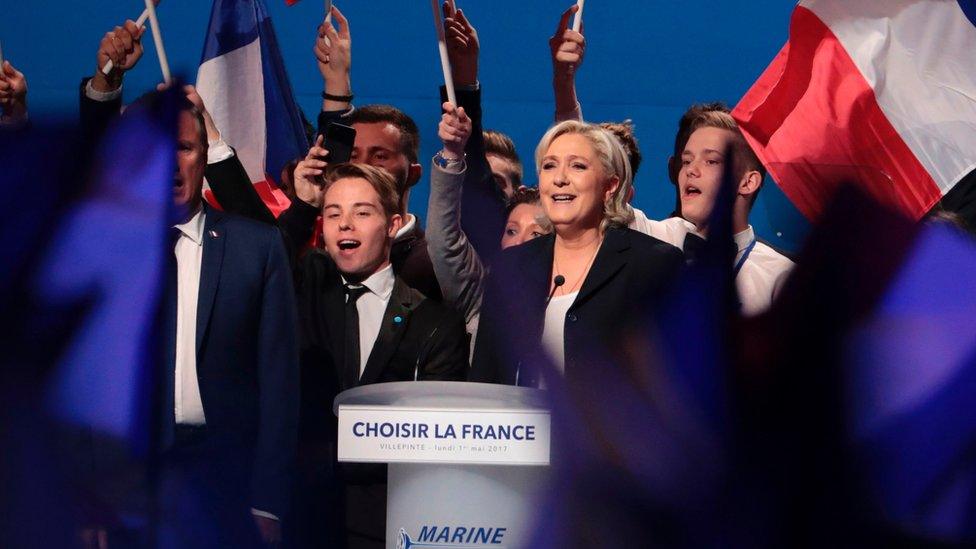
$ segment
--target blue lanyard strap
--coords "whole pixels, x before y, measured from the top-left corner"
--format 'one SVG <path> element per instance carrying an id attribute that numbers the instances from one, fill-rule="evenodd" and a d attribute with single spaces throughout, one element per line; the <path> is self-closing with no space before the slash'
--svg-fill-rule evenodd
<path id="1" fill-rule="evenodd" d="M 749 244 L 745 249 L 742 255 L 735 265 L 734 268 L 733 278 L 737 277 L 742 267 L 748 258 L 757 243 L 757 239 L 753 238 Z"/>

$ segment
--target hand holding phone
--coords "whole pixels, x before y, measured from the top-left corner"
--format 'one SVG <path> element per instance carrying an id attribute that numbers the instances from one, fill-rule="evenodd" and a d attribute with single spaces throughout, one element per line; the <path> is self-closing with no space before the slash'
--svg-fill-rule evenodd
<path id="1" fill-rule="evenodd" d="M 322 146 L 324 137 L 320 135 L 308 152 L 305 158 L 295 167 L 294 176 L 295 195 L 301 200 L 315 207 L 321 207 L 323 196 L 323 186 L 322 177 L 328 164 L 325 159 L 329 156 L 329 151 Z"/>

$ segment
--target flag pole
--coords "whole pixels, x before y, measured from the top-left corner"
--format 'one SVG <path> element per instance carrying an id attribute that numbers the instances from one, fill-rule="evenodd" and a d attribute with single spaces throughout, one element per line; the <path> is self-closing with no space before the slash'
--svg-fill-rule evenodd
<path id="1" fill-rule="evenodd" d="M 149 17 L 149 11 L 147 7 L 142 13 L 139 17 L 135 22 L 136 26 L 140 28 L 144 26 L 146 21 Z M 101 71 L 107 77 L 114 67 L 114 62 L 110 59 L 103 67 Z M 158 4 L 160 0 L 156 0 L 155 3 Z"/>
<path id="2" fill-rule="evenodd" d="M 577 0 L 577 10 L 572 27 L 572 31 L 579 32 L 581 28 L 582 19 L 585 0 Z"/>
<path id="3" fill-rule="evenodd" d="M 324 3 L 325 13 L 324 24 L 329 25 L 332 20 L 332 0 L 325 0 Z M 323 36 L 322 38 L 327 46 L 331 46 L 331 42 L 328 36 Z"/>
<path id="4" fill-rule="evenodd" d="M 165 84 L 170 84 L 172 80 L 169 66 L 164 47 L 159 24 L 156 14 L 154 0 L 145 0 L 146 5 L 146 9 L 149 13 L 148 17 L 161 69 Z"/>
<path id="5" fill-rule="evenodd" d="M 4 59 L 2 51 L 2 44 L 0 44 L 0 67 L 1 69 L 4 63 Z"/>
<path id="6" fill-rule="evenodd" d="M 447 93 L 448 99 L 453 105 L 457 106 L 457 101 L 453 81 L 450 63 L 446 44 L 446 40 L 438 0 L 431 0 L 431 3 L 437 35 L 442 70 Z"/>

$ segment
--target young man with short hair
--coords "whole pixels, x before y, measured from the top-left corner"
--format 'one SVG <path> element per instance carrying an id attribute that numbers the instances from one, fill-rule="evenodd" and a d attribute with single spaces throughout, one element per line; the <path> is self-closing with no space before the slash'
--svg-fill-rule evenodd
<path id="1" fill-rule="evenodd" d="M 506 135 L 500 132 L 492 130 L 483 130 L 484 152 L 496 184 L 507 199 L 511 199 L 514 194 L 522 185 L 523 167 L 512 140 Z"/>
<path id="2" fill-rule="evenodd" d="M 693 113 L 688 120 L 688 136 L 677 162 L 680 166 L 676 174 L 682 217 L 674 217 L 661 221 L 648 220 L 642 212 L 636 211 L 636 220 L 630 227 L 682 248 L 687 255 L 693 254 L 689 240 L 693 242 L 698 238 L 708 238 L 708 223 L 716 202 L 726 168 L 729 164 L 736 181 L 736 192 L 733 204 L 732 218 L 734 238 L 737 250 L 734 267 L 735 279 L 743 315 L 758 314 L 769 307 L 785 281 L 793 265 L 792 261 L 757 239 L 748 217 L 763 183 L 765 169 L 743 137 L 734 119 L 727 112 L 692 107 Z"/>
<path id="3" fill-rule="evenodd" d="M 421 221 L 408 211 L 410 190 L 421 178 L 422 169 L 417 160 L 419 152 L 419 130 L 412 119 L 397 108 L 387 105 L 369 105 L 344 111 L 322 112 L 319 121 L 322 132 L 331 120 L 349 126 L 357 131 L 350 160 L 385 170 L 392 176 L 397 194 L 397 212 L 401 217 L 402 225 L 395 238 L 391 255 L 394 270 L 411 286 L 430 298 L 440 300 L 441 292 L 432 268 Z M 317 195 L 312 192 L 304 192 L 296 185 L 297 200 L 282 215 L 281 223 L 290 229 L 290 236 L 294 242 L 306 242 L 312 235 L 320 206 L 316 201 Z M 324 168 L 328 163 L 327 146 L 318 141 L 305 160 L 315 160 L 315 167 Z"/>
<path id="4" fill-rule="evenodd" d="M 297 270 L 298 304 L 303 335 L 302 352 L 302 406 L 299 456 L 311 456 L 302 467 L 301 498 L 297 506 L 300 546 L 330 545 L 328 539 L 353 546 L 382 546 L 385 533 L 385 469 L 337 466 L 334 476 L 328 467 L 335 461 L 336 419 L 331 410 L 334 397 L 343 390 L 371 383 L 419 380 L 464 380 L 467 374 L 468 342 L 463 321 L 457 313 L 409 286 L 393 268 L 391 253 L 403 223 L 395 180 L 389 171 L 364 164 L 336 164 L 324 169 L 310 168 L 305 160 L 295 168 L 296 191 L 321 193 L 314 201 L 321 204 L 325 250 L 312 250 L 302 258 Z M 319 171 L 325 182 L 320 188 L 312 179 Z M 345 542 L 332 538 L 344 530 Z M 335 512 L 337 507 L 346 509 L 342 516 Z"/>
<path id="5" fill-rule="evenodd" d="M 403 224 L 395 239 L 391 255 L 394 271 L 410 285 L 432 299 L 441 300 L 441 291 L 428 254 L 422 221 L 408 211 L 410 189 L 421 179 L 423 169 L 418 162 L 419 146 L 419 131 L 416 124 L 406 113 L 390 105 L 370 105 L 354 108 L 350 74 L 351 62 L 351 38 L 349 22 L 334 5 L 332 10 L 333 22 L 323 22 L 318 28 L 314 51 L 324 83 L 322 109 L 318 118 L 318 133 L 324 134 L 329 124 L 334 122 L 350 126 L 357 131 L 351 161 L 371 165 L 388 171 L 394 178 L 398 195 L 399 213 L 402 217 Z M 285 227 L 303 229 L 289 236 L 297 242 L 306 242 L 312 235 L 319 205 L 309 202 L 314 196 L 298 194 L 299 201 L 283 214 Z"/>

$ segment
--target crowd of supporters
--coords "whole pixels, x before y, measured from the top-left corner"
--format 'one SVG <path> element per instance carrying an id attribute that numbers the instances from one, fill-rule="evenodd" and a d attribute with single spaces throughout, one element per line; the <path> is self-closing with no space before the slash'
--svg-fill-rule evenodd
<path id="1" fill-rule="evenodd" d="M 631 205 L 642 157 L 632 121 L 584 121 L 584 104 L 577 97 L 574 80 L 584 61 L 586 39 L 569 25 L 575 6 L 562 13 L 552 38 L 554 124 L 540 137 L 531 166 L 524 166 L 513 141 L 482 116 L 479 70 L 480 45 L 476 25 L 450 3 L 444 3 L 444 24 L 457 104 L 443 100 L 441 119 L 419 122 L 436 130 L 443 147 L 432 159 L 419 158 L 419 124 L 394 105 L 355 105 L 351 75 L 352 27 L 338 8 L 316 29 L 314 57 L 323 79 L 323 101 L 307 155 L 280 167 L 280 187 L 291 200 L 290 208 L 274 216 L 255 191 L 231 143 L 226 142 L 193 86 L 182 89 L 172 198 L 183 213 L 166 243 L 176 269 L 168 297 L 172 304 L 165 344 L 169 347 L 164 461 L 179 479 L 165 484 L 161 516 L 179 545 L 192 546 L 382 547 L 385 542 L 385 469 L 337 463 L 333 398 L 343 390 L 371 383 L 420 380 L 474 381 L 543 388 L 620 358 L 622 338 L 638 329 L 712 238 L 720 238 L 735 291 L 733 314 L 751 318 L 769 309 L 791 274 L 793 261 L 759 239 L 748 219 L 767 175 L 724 103 L 692 104 L 679 121 L 667 168 L 675 192 L 672 216 L 655 220 Z M 144 29 L 127 20 L 100 39 L 94 75 L 82 81 L 79 93 L 82 125 L 88 135 L 102 135 L 121 114 L 124 77 L 141 60 Z M 27 79 L 8 61 L 0 69 L 0 124 L 14 128 L 28 126 Z M 92 546 L 142 546 L 140 525 L 96 514 L 83 535 Z M 333 162 L 328 128 L 338 123 L 356 130 L 348 162 Z M 409 210 L 411 191 L 425 176 L 430 184 L 426 221 Z M 166 90 L 149 93 L 125 111 L 152 108 Z M 204 199 L 205 179 L 216 201 Z"/>

